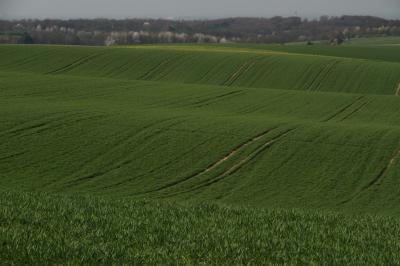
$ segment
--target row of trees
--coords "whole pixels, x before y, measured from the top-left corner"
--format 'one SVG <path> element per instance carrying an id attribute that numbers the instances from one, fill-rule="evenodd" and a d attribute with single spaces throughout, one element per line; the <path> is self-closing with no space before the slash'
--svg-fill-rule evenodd
<path id="1" fill-rule="evenodd" d="M 61 44 L 84 45 L 122 45 L 135 44 L 158 43 L 225 43 L 227 42 L 226 38 L 199 33 L 189 35 L 185 33 L 163 32 L 149 32 L 145 31 L 135 32 L 131 31 L 127 32 L 105 32 L 97 31 L 91 32 L 79 31 L 74 33 L 70 33 L 57 31 L 46 32 L 34 32 L 12 33 L 0 35 L 0 43 L 23 44 L 31 44 L 35 43 L 40 44 Z"/>
<path id="2" fill-rule="evenodd" d="M 192 20 L 194 21 L 152 19 L 148 20 L 140 19 L 113 20 L 101 19 L 85 20 L 81 19 L 73 20 L 34 20 L 0 21 L 0 43 L 31 43 L 56 44 L 105 45 L 132 44 L 143 43 L 190 43 L 194 42 L 205 43 L 237 42 L 282 43 L 296 41 L 331 40 L 339 40 L 357 37 L 378 36 L 400 36 L 400 21 L 366 16 L 353 16 L 331 17 L 324 16 L 317 20 L 309 20 L 296 17 L 276 17 L 268 19 L 264 18 L 235 18 L 212 20 Z"/>

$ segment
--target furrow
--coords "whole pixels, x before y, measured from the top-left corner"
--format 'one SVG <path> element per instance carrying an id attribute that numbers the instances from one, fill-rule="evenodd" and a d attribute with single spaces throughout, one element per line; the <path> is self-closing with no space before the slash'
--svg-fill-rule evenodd
<path id="1" fill-rule="evenodd" d="M 365 96 L 361 96 L 356 99 L 356 100 L 340 109 L 335 113 L 326 119 L 321 122 L 328 122 L 335 118 L 339 115 L 341 114 L 350 108 L 362 99 L 366 97 Z"/>
<path id="2" fill-rule="evenodd" d="M 51 114 L 47 117 L 42 117 L 22 123 L 22 125 L 19 125 L 7 130 L 0 132 L 0 137 L 2 137 L 8 135 L 15 136 L 27 131 L 32 130 L 43 127 L 49 123 L 62 119 L 69 112 L 56 112 Z"/>
<path id="3" fill-rule="evenodd" d="M 102 55 L 102 53 L 98 53 L 100 54 L 95 54 L 87 56 L 85 56 L 76 60 L 73 62 L 64 66 L 52 71 L 45 73 L 46 75 L 55 74 L 56 74 L 68 71 L 77 67 L 89 61 Z"/>
<path id="4" fill-rule="evenodd" d="M 315 76 L 312 80 L 310 84 L 307 87 L 306 91 L 312 90 L 313 86 L 317 81 L 319 77 L 320 77 L 327 67 L 329 67 L 329 62 L 323 66 Z"/>
<path id="5" fill-rule="evenodd" d="M 358 112 L 370 103 L 370 101 L 362 103 L 359 107 L 358 107 L 344 117 L 339 121 L 343 121 L 349 118 L 354 115 L 354 114 Z"/>
<path id="6" fill-rule="evenodd" d="M 227 93 L 226 93 L 210 98 L 199 101 L 194 103 L 193 106 L 196 107 L 201 107 L 206 106 L 213 103 L 229 98 L 235 97 L 243 94 L 243 90 L 236 90 L 238 91 L 234 91 Z"/>
<path id="7" fill-rule="evenodd" d="M 133 161 L 131 160 L 127 160 L 109 169 L 102 171 L 100 171 L 71 180 L 66 182 L 66 187 L 70 187 L 75 185 L 81 182 L 89 179 L 93 179 L 97 177 L 102 176 L 112 171 L 120 168 L 125 165 Z M 127 136 L 127 137 L 123 139 L 112 148 L 112 150 L 118 149 L 120 147 L 147 130 L 147 129 L 152 127 L 153 126 L 160 123 L 159 121 L 141 129 L 141 131 L 136 134 Z M 142 143 L 146 142 L 149 139 L 165 131 L 169 128 L 177 125 L 183 123 L 183 121 L 178 121 L 171 124 L 166 128 L 160 128 L 156 131 L 150 136 L 148 136 L 141 140 Z M 106 157 L 107 153 L 102 155 L 91 161 L 92 162 L 93 162 L 102 158 Z M 164 123 L 171 120 L 175 120 L 173 118 L 162 121 L 161 123 Z"/>
<path id="8" fill-rule="evenodd" d="M 215 137 L 213 137 L 203 141 L 194 147 L 185 152 L 176 158 L 172 159 L 163 164 L 137 176 L 132 177 L 119 182 L 109 186 L 104 187 L 103 189 L 106 189 L 119 186 L 127 183 L 131 182 L 136 179 L 147 176 L 156 172 L 160 170 L 164 169 L 178 160 L 179 160 L 185 157 L 191 153 L 197 148 L 200 147 L 205 144 L 212 140 Z"/>
<path id="9" fill-rule="evenodd" d="M 151 79 L 152 76 L 161 68 L 165 65 L 171 62 L 171 59 L 168 59 L 160 63 L 154 67 L 150 69 L 150 70 L 140 77 L 138 78 L 141 80 L 146 80 Z"/>
<path id="10" fill-rule="evenodd" d="M 344 200 L 345 201 L 340 202 L 340 204 L 344 204 L 349 202 L 360 196 L 363 193 L 375 185 L 381 182 L 391 168 L 394 164 L 396 160 L 400 155 L 400 148 L 393 153 L 393 154 L 389 161 L 385 166 L 378 174 L 376 177 L 371 180 L 368 184 L 361 188 L 361 190 L 348 199 Z"/>
<path id="11" fill-rule="evenodd" d="M 340 62 L 335 60 L 329 65 L 328 66 L 325 70 L 323 75 L 322 76 L 319 80 L 316 86 L 315 86 L 317 91 L 319 91 L 321 87 L 321 86 L 326 79 L 330 74 L 335 67 L 335 66 Z"/>

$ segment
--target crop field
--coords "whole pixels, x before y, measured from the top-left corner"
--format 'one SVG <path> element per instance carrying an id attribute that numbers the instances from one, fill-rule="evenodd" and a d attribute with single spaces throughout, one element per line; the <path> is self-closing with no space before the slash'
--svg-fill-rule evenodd
<path id="1" fill-rule="evenodd" d="M 361 46 L 362 45 L 374 46 L 378 45 L 389 46 L 396 45 L 400 45 L 400 37 L 398 36 L 392 36 L 388 37 L 384 37 L 366 38 L 357 38 L 353 39 L 348 43 L 351 45 Z"/>
<path id="2" fill-rule="evenodd" d="M 164 203 L 156 203 L 123 199 L 114 200 L 81 196 L 70 197 L 42 194 L 4 192 L 0 199 L 0 239 L 2 246 L 0 253 L 2 264 L 37 265 L 49 264 L 90 265 L 130 264 L 141 265 L 271 265 L 325 264 L 344 265 L 396 265 L 400 263 L 399 242 L 400 224 L 397 219 L 368 216 L 353 218 L 338 214 L 309 212 L 297 210 L 260 210 L 248 208 L 233 208 L 204 204 L 193 206 L 180 206 Z M 19 210 L 15 211 L 15 203 L 18 202 Z"/>
<path id="3" fill-rule="evenodd" d="M 51 260 L 55 265 L 67 261 L 71 264 L 112 263 L 185 264 L 329 264 L 376 265 L 399 264 L 400 196 L 400 46 L 373 45 L 333 47 L 322 46 L 208 45 L 165 45 L 121 47 L 20 46 L 1 45 L 0 53 L 0 191 L 0 256 L 6 263 L 29 264 Z"/>

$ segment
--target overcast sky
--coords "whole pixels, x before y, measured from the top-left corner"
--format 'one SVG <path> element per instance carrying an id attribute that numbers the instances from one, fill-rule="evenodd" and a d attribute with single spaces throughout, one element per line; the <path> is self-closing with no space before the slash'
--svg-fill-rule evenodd
<path id="1" fill-rule="evenodd" d="M 400 0 L 0 0 L 0 18 L 12 19 L 17 18 L 92 18 L 96 17 L 117 18 L 151 17 L 160 18 L 210 18 L 240 16 L 247 16 L 268 17 L 276 15 L 286 16 L 295 15 L 303 17 L 317 17 L 321 15 L 338 15 L 347 14 L 372 15 L 390 18 L 400 18 Z"/>

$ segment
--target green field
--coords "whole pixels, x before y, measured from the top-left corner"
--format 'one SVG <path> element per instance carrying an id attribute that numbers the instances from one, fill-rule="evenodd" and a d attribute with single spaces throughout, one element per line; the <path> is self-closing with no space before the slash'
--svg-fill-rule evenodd
<path id="1" fill-rule="evenodd" d="M 371 38 L 373 37 L 367 38 L 355 38 L 350 40 L 348 44 L 353 45 L 359 46 L 364 45 L 372 46 L 381 45 L 385 46 L 400 45 L 400 37 L 398 36 L 387 36 L 385 37 L 379 37 Z"/>
<path id="2" fill-rule="evenodd" d="M 55 264 L 65 262 L 86 264 L 141 261 L 150 264 L 267 264 L 398 264 L 400 199 L 400 46 L 355 46 L 333 47 L 324 46 L 206 45 L 172 45 L 120 47 L 16 46 L 0 45 L 0 189 L 5 192 L 0 197 L 0 255 L 7 263 L 28 264 L 50 260 Z"/>
<path id="3" fill-rule="evenodd" d="M 3 194 L 0 198 L 0 240 L 3 246 L 0 250 L 1 264 L 36 265 L 58 265 L 62 264 L 77 265 L 156 265 L 297 265 L 309 264 L 320 265 L 398 265 L 400 261 L 398 236 L 400 232 L 400 224 L 397 219 L 368 216 L 355 218 L 329 213 L 319 213 L 296 210 L 262 210 L 247 208 L 230 208 L 205 204 L 193 206 L 179 206 L 171 204 L 142 201 L 133 201 L 125 199 L 114 200 L 81 196 L 73 197 L 12 192 Z M 16 202 L 20 208 L 15 211 Z"/>

